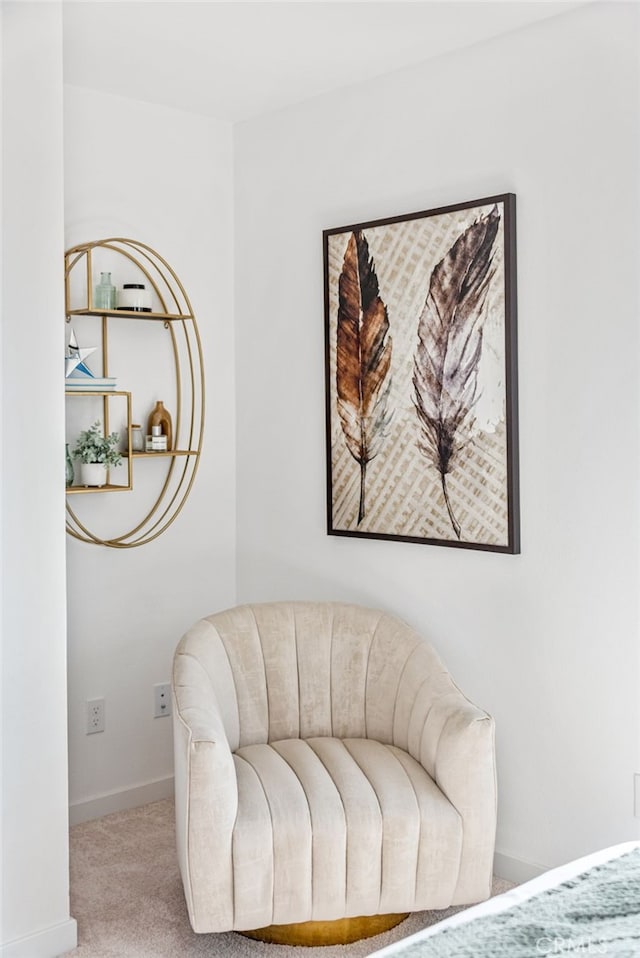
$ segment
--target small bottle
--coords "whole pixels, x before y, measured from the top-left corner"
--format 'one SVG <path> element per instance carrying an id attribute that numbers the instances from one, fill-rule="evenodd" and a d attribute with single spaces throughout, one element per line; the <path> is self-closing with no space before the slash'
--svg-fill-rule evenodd
<path id="1" fill-rule="evenodd" d="M 172 451 L 172 423 L 170 413 L 165 409 L 162 401 L 158 401 L 150 414 L 148 422 L 147 435 L 154 435 L 153 426 L 160 426 L 160 431 L 159 435 L 166 437 L 166 451 Z"/>
<path id="2" fill-rule="evenodd" d="M 101 272 L 101 278 L 100 282 L 95 288 L 94 307 L 98 309 L 106 309 L 111 310 L 115 309 L 116 303 L 116 288 L 111 282 L 111 272 Z"/>
<path id="3" fill-rule="evenodd" d="M 159 424 L 152 426 L 152 443 L 151 448 L 153 452 L 161 452 L 166 450 L 166 437 L 162 433 L 162 428 Z"/>

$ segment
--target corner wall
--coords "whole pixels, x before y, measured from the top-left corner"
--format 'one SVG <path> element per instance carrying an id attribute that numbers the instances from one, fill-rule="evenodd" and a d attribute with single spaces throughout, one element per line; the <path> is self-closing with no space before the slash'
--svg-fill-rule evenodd
<path id="1" fill-rule="evenodd" d="M 191 494 L 175 522 L 154 542 L 132 549 L 114 549 L 85 544 L 67 536 L 69 643 L 69 743 L 71 817 L 74 822 L 172 794 L 173 757 L 171 720 L 153 718 L 153 685 L 170 679 L 173 652 L 182 634 L 197 618 L 235 602 L 235 389 L 233 319 L 232 137 L 230 125 L 197 115 L 65 85 L 65 247 L 89 240 L 118 236 L 143 241 L 159 253 L 176 272 L 191 299 L 202 341 L 206 382 L 206 414 L 202 456 Z M 164 399 L 165 372 L 150 364 L 145 339 L 135 338 L 143 323 L 116 332 L 132 345 L 138 365 L 132 395 L 134 421 L 144 423 L 157 397 Z M 138 460 L 133 493 L 74 497 L 73 508 L 90 509 L 97 524 L 128 522 L 129 499 L 157 480 L 153 462 Z M 106 732 L 85 735 L 85 700 L 100 697 L 106 699 Z M 112 277 L 118 286 L 128 278 L 123 272 Z M 116 356 L 110 357 L 110 371 L 117 375 Z"/>
<path id="2" fill-rule="evenodd" d="M 638 10 L 631 4 L 591 4 L 532 27 L 236 127 L 236 266 L 238 501 L 238 601 L 289 598 L 347 599 L 390 609 L 429 635 L 467 695 L 496 715 L 500 797 L 498 847 L 503 863 L 550 867 L 599 847 L 640 835 L 640 823 L 633 816 L 633 773 L 640 769 L 640 717 L 638 701 L 639 394 L 638 381 Z M 325 488 L 322 249 L 321 230 L 509 191 L 517 193 L 522 537 L 521 557 L 408 544 L 325 536 Z"/>
<path id="3" fill-rule="evenodd" d="M 60 493 L 64 464 L 64 412 L 60 378 L 60 357 L 64 342 L 60 319 L 64 309 L 61 270 L 63 248 L 62 77 L 61 3 L 4 3 L 0 12 L 2 32 L 2 692 L 2 922 L 0 952 L 4 958 L 49 958 L 76 947 L 76 922 L 69 917 L 66 698 L 65 565 L 64 503 Z"/>

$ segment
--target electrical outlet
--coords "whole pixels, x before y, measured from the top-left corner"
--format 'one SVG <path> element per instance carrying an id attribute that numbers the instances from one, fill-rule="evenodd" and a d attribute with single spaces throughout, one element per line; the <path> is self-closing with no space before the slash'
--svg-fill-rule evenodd
<path id="1" fill-rule="evenodd" d="M 640 819 L 640 773 L 634 773 L 634 816 Z"/>
<path id="2" fill-rule="evenodd" d="M 91 734 L 105 731 L 105 701 L 103 697 L 98 699 L 90 700 L 86 700 L 86 734 Z"/>
<path id="3" fill-rule="evenodd" d="M 154 685 L 154 718 L 162 717 L 171 715 L 171 688 L 170 683 L 162 683 Z"/>

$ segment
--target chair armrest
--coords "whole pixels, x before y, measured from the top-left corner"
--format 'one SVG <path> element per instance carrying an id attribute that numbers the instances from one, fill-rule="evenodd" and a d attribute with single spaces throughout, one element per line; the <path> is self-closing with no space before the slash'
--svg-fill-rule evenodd
<path id="1" fill-rule="evenodd" d="M 433 757 L 433 776 L 439 787 L 461 813 L 465 811 L 473 795 L 470 791 L 470 775 L 481 772 L 495 784 L 494 722 L 491 716 L 473 704 L 455 688 L 450 692 L 437 698 L 434 702 L 425 723 L 422 747 L 424 752 Z"/>
<path id="2" fill-rule="evenodd" d="M 495 752 L 495 727 L 493 718 L 467 700 L 452 682 L 450 690 L 434 701 L 426 719 L 421 749 L 424 759 L 432 763 L 435 782 L 463 819 L 464 839 L 459 879 L 453 904 L 478 900 L 478 887 L 487 889 L 485 897 L 490 896 L 497 813 L 497 794 Z"/>
<path id="3" fill-rule="evenodd" d="M 219 706 L 211 689 L 208 700 L 200 704 L 186 704 L 185 700 L 192 689 L 174 686 L 173 692 L 174 714 L 188 733 L 189 740 L 192 745 L 207 743 L 220 746 L 231 752 Z"/>
<path id="4" fill-rule="evenodd" d="M 238 792 L 234 760 L 227 738 L 222 715 L 210 681 L 200 662 L 192 656 L 178 652 L 174 660 L 173 683 L 174 766 L 176 810 L 176 832 L 178 856 L 190 918 L 194 930 L 198 930 L 200 912 L 212 915 L 211 901 L 215 901 L 222 928 L 226 922 L 230 928 L 233 920 L 232 834 L 238 806 Z"/>

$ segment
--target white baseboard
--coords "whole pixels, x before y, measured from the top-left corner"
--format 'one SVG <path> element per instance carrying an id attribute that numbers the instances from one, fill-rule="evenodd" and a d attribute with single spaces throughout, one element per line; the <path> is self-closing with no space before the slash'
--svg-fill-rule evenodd
<path id="1" fill-rule="evenodd" d="M 77 948 L 77 923 L 72 917 L 65 921 L 30 935 L 0 945 L 0 958 L 57 958 Z"/>
<path id="2" fill-rule="evenodd" d="M 102 817 L 111 813 L 135 808 L 148 803 L 173 797 L 174 791 L 174 780 L 172 776 L 128 788 L 118 790 L 89 799 L 71 804 L 69 810 L 69 819 L 70 825 L 75 825 Z"/>
<path id="3" fill-rule="evenodd" d="M 537 877 L 549 869 L 542 866 L 524 861 L 496 852 L 494 855 L 494 876 L 519 884 L 523 883 Z"/>

